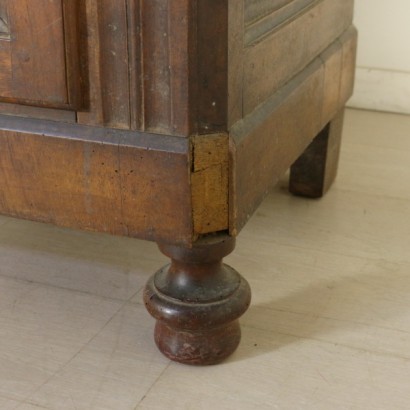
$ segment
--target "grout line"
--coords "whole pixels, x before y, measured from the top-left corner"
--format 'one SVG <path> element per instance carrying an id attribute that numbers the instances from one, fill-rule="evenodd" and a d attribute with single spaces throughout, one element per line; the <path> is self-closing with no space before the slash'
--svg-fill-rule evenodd
<path id="1" fill-rule="evenodd" d="M 375 71 L 392 73 L 397 74 L 410 75 L 410 71 L 406 70 L 393 69 L 387 68 L 375 67 L 369 66 L 365 66 L 357 65 L 356 68 L 357 69 L 369 71 Z"/>
<path id="2" fill-rule="evenodd" d="M 24 402 L 33 405 L 38 405 L 38 404 L 29 400 L 33 396 L 44 386 L 61 372 L 85 349 L 97 338 L 108 325 L 125 306 L 127 302 L 125 300 L 121 305 L 112 315 L 100 329 L 85 343 L 83 345 L 76 353 L 74 353 L 72 357 L 68 359 L 66 363 L 63 364 L 54 372 L 37 388 L 31 392 L 25 397 Z"/>
<path id="3" fill-rule="evenodd" d="M 26 279 L 18 278 L 11 276 L 5 275 L 0 273 L 0 278 L 7 279 L 16 282 L 34 285 L 42 287 L 49 288 L 56 290 L 61 290 L 94 297 L 104 300 L 123 303 L 128 301 L 128 299 L 126 300 L 118 298 L 101 295 L 80 289 L 70 288 L 62 286 L 58 286 L 47 283 Z M 142 290 L 142 286 L 141 286 L 136 293 Z"/>
<path id="4" fill-rule="evenodd" d="M 366 196 L 380 198 L 391 200 L 398 201 L 406 202 L 408 204 L 410 198 L 382 194 L 367 192 L 367 193 L 360 189 L 356 189 L 342 188 L 339 186 L 335 186 L 331 188 L 333 189 L 332 190 L 336 191 L 352 193 L 359 194 L 363 196 Z"/>
<path id="5" fill-rule="evenodd" d="M 329 345 L 340 347 L 364 353 L 369 353 L 374 354 L 381 357 L 389 357 L 404 360 L 407 362 L 410 362 L 410 356 L 403 356 L 398 354 L 387 352 L 372 350 L 355 346 L 353 346 L 335 341 L 332 341 L 324 339 L 307 336 L 303 336 L 295 334 L 276 331 L 263 329 L 255 326 L 242 324 L 242 328 L 246 328 L 261 331 L 261 332 L 270 334 L 271 336 L 276 334 L 277 335 L 292 337 L 296 339 L 314 341 Z"/>
<path id="6" fill-rule="evenodd" d="M 340 252 L 335 251 L 331 249 L 322 250 L 321 248 L 310 247 L 303 245 L 292 244 L 281 242 L 279 237 L 276 241 L 274 240 L 270 242 L 273 244 L 282 247 L 304 250 L 305 251 L 312 251 L 323 254 L 329 255 L 334 255 L 361 260 L 369 260 L 376 261 L 380 259 L 380 256 L 378 257 L 370 255 L 362 256 Z M 351 237 L 356 238 L 352 236 Z"/>
<path id="7" fill-rule="evenodd" d="M 267 307 L 269 306 L 263 306 L 256 304 L 251 308 L 256 309 L 261 309 L 266 311 L 282 313 L 288 313 L 288 314 L 310 318 L 314 317 L 316 320 L 321 319 L 328 320 L 336 322 L 353 324 L 371 328 L 380 329 L 389 331 L 393 331 L 405 334 L 410 336 L 410 331 L 378 325 L 352 320 L 335 318 L 333 317 L 321 315 L 305 313 L 282 309 Z"/>
<path id="8" fill-rule="evenodd" d="M 163 375 L 165 373 L 172 363 L 170 360 L 169 362 L 165 367 L 160 374 L 148 389 L 144 395 L 141 399 L 137 404 L 134 410 L 137 410 L 140 406 L 144 400 L 149 394 L 153 389 Z"/>

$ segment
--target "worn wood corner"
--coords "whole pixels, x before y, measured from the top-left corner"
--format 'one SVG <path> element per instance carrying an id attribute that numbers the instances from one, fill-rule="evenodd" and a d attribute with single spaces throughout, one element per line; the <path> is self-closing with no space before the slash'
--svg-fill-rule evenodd
<path id="1" fill-rule="evenodd" d="M 228 216 L 229 212 L 228 189 L 229 177 L 229 138 L 227 134 L 223 133 L 202 135 L 192 137 L 192 151 L 191 184 L 194 234 L 198 235 L 227 230 L 229 225 L 229 220 Z"/>

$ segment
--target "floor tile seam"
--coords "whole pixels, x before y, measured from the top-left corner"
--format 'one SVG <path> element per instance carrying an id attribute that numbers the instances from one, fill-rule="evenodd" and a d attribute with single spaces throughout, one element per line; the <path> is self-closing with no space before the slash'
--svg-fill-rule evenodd
<path id="1" fill-rule="evenodd" d="M 141 298 L 137 299 L 139 300 L 129 300 L 127 301 L 130 306 L 145 306 L 145 304 Z M 132 296 L 134 297 L 137 295 Z"/>
<path id="2" fill-rule="evenodd" d="M 318 200 L 325 202 L 328 196 L 332 195 L 336 192 L 345 193 L 356 194 L 356 196 L 373 197 L 380 199 L 386 199 L 390 201 L 401 202 L 408 204 L 410 197 L 388 195 L 370 192 L 365 192 L 359 189 L 349 188 L 343 188 L 341 182 L 340 184 L 337 179 L 333 186 L 331 187 L 330 192 L 326 194 L 327 195 Z M 300 197 L 296 198 L 289 194 L 285 193 L 284 195 L 282 191 L 276 191 L 274 187 L 268 195 L 268 201 L 276 200 L 274 199 L 279 196 L 289 198 L 294 198 L 295 202 L 302 202 L 300 201 L 310 202 L 315 201 L 315 199 Z M 283 206 L 277 206 L 278 209 L 283 209 Z M 285 192 L 289 189 L 285 186 L 284 190 Z"/>
<path id="3" fill-rule="evenodd" d="M 35 400 L 29 400 L 48 383 L 55 377 L 60 373 L 62 373 L 73 360 L 81 354 L 81 352 L 85 350 L 101 333 L 109 324 L 124 307 L 126 304 L 126 300 L 111 316 L 101 327 L 94 335 L 90 337 L 88 341 L 81 347 L 64 363 L 57 369 L 37 388 L 29 394 L 24 398 L 24 402 L 34 405 L 38 406 L 42 404 L 33 401 Z"/>
<path id="4" fill-rule="evenodd" d="M 369 143 L 356 141 L 345 141 L 344 142 L 342 138 L 342 147 L 341 151 L 342 155 L 349 155 L 352 151 L 352 149 L 346 149 L 350 148 L 359 147 L 365 148 L 368 153 L 370 148 L 372 150 L 388 151 L 395 152 L 399 152 L 404 155 L 408 153 L 410 156 L 410 148 L 404 147 L 406 148 L 395 147 L 384 145 L 369 145 Z M 401 139 L 404 139 L 404 137 L 397 137 Z"/>
<path id="5" fill-rule="evenodd" d="M 12 401 L 18 403 L 19 407 L 22 403 L 23 404 L 25 403 L 19 399 L 14 397 L 10 397 L 6 395 L 3 394 L 5 393 L 0 393 L 0 399 L 2 399 Z"/>
<path id="6" fill-rule="evenodd" d="M 410 363 L 410 356 L 406 356 L 390 352 L 363 348 L 357 346 L 353 346 L 348 344 L 309 336 L 303 336 L 295 334 L 276 331 L 268 330 L 255 326 L 248 325 L 242 324 L 242 328 L 245 329 L 245 328 L 260 331 L 271 336 L 276 334 L 277 335 L 285 336 L 300 340 L 312 341 L 317 342 L 336 347 L 340 347 L 348 349 L 354 351 L 364 353 L 370 353 L 376 355 L 380 357 L 399 359 Z M 279 350 L 281 348 L 280 346 L 275 350 Z"/>
<path id="7" fill-rule="evenodd" d="M 346 192 L 356 194 L 361 196 L 374 197 L 378 198 L 379 199 L 387 199 L 387 200 L 404 202 L 408 205 L 410 197 L 399 196 L 395 196 L 389 195 L 370 192 L 365 192 L 359 189 L 355 189 L 343 188 L 338 183 L 334 183 L 336 184 L 330 189 L 333 191 Z M 379 177 L 376 174 L 375 177 Z"/>
<path id="8" fill-rule="evenodd" d="M 10 222 L 14 222 L 12 220 L 8 219 L 9 220 L 0 221 L 0 227 L 2 228 L 6 225 L 12 223 Z M 0 216 L 4 216 L 5 215 L 0 215 Z"/>
<path id="9" fill-rule="evenodd" d="M 307 251 L 313 251 L 328 255 L 335 255 L 344 257 L 349 258 L 364 260 L 372 260 L 376 261 L 381 259 L 380 257 L 370 256 L 363 256 L 352 254 L 340 252 L 332 250 L 325 250 L 321 247 L 316 248 L 303 245 L 304 246 L 300 245 L 285 243 L 281 242 L 280 238 L 275 242 L 271 242 L 281 246 L 298 249 L 301 249 Z M 288 232 L 292 232 L 289 229 Z"/>
<path id="10" fill-rule="evenodd" d="M 141 408 L 141 405 L 146 398 L 155 387 L 162 377 L 166 372 L 171 365 L 172 363 L 170 360 L 166 365 L 162 371 L 159 375 L 149 387 L 146 392 L 136 405 L 134 409 L 135 410 L 139 410 L 137 409 Z"/>
<path id="11" fill-rule="evenodd" d="M 118 302 L 122 303 L 127 301 L 130 299 L 124 299 L 102 295 L 84 290 L 68 288 L 68 287 L 52 285 L 53 284 L 32 280 L 24 279 L 2 274 L 0 272 L 0 277 L 8 280 L 20 283 L 52 289 L 65 291 L 83 295 L 95 297 L 100 299 L 114 302 Z M 141 286 L 136 293 L 140 292 L 143 287 Z"/>
<path id="12" fill-rule="evenodd" d="M 45 406 L 29 402 L 30 401 L 23 401 L 25 402 L 21 403 L 22 405 L 27 404 L 36 408 L 36 409 L 38 408 L 40 410 L 54 410 L 48 407 L 45 407 Z M 14 410 L 18 410 L 20 406 L 19 404 L 19 406 Z"/>
<path id="13" fill-rule="evenodd" d="M 145 284 L 143 285 L 127 299 L 127 302 L 132 305 L 135 304 L 142 304 L 139 302 L 133 301 L 133 299 L 137 297 L 138 294 L 142 292 L 145 287 Z"/>
<path id="14" fill-rule="evenodd" d="M 288 310 L 283 309 L 271 308 L 267 306 L 262 306 L 257 304 L 254 306 L 251 305 L 251 309 L 260 309 L 271 312 L 276 312 L 285 314 L 289 314 L 299 316 L 306 318 L 316 319 L 314 320 L 320 319 L 332 321 L 340 323 L 347 323 L 375 329 L 390 331 L 401 333 L 406 335 L 410 335 L 410 331 L 402 329 L 394 328 L 389 327 L 385 326 L 376 325 L 364 322 L 356 321 L 354 320 L 342 319 L 334 317 L 315 314 L 312 314 L 294 311 Z"/>

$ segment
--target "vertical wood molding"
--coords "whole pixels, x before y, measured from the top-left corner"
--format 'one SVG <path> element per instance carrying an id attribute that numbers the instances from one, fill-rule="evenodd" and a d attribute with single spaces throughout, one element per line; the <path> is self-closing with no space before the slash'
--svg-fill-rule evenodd
<path id="1" fill-rule="evenodd" d="M 129 73 L 130 105 L 130 127 L 135 130 L 139 129 L 141 130 L 145 129 L 144 120 L 144 76 L 143 66 L 144 62 L 142 54 L 143 41 L 142 32 L 142 0 L 127 0 L 127 14 L 128 36 Z"/>
<path id="2" fill-rule="evenodd" d="M 10 30 L 8 20 L 7 2 L 4 0 L 0 0 L 0 40 L 5 38 L 9 38 L 10 32 Z"/>
<path id="3" fill-rule="evenodd" d="M 22 105 L 73 110 L 78 109 L 81 105 L 81 93 L 79 69 L 79 48 L 77 10 L 79 0 L 39 0 L 35 2 L 27 0 L 0 0 L 0 101 L 8 103 L 17 103 Z"/>
<path id="4" fill-rule="evenodd" d="M 128 56 L 128 32 L 126 0 L 117 0 L 115 3 L 109 0 L 88 0 L 80 3 L 81 28 L 80 32 L 82 48 L 81 52 L 82 72 L 84 73 L 83 86 L 86 91 L 86 102 L 84 111 L 78 113 L 78 119 L 80 124 L 107 126 L 126 129 L 130 129 L 130 96 Z"/>
<path id="5" fill-rule="evenodd" d="M 184 136 L 225 131 L 227 127 L 228 72 L 228 0 L 199 0 L 195 2 L 187 0 L 140 0 L 134 8 L 139 8 L 139 18 L 141 30 L 136 37 L 132 35 L 133 65 L 140 55 L 141 65 L 136 70 L 142 80 L 142 89 L 138 90 L 138 80 L 131 81 L 133 94 L 139 102 L 142 114 L 134 124 L 145 131 Z"/>
<path id="6" fill-rule="evenodd" d="M 197 23 L 197 30 L 198 36 L 197 40 L 198 92 L 197 98 L 198 112 L 198 132 L 201 134 L 207 134 L 215 132 L 222 132 L 227 130 L 228 102 L 228 29 L 229 7 L 228 0 L 198 0 Z"/>
<path id="7" fill-rule="evenodd" d="M 81 81 L 82 74 L 80 68 L 80 43 L 79 20 L 79 1 L 67 0 L 63 0 L 62 6 L 63 10 L 64 33 L 65 45 L 66 72 L 68 87 L 68 99 L 71 106 L 79 110 L 84 104 L 82 92 Z"/>

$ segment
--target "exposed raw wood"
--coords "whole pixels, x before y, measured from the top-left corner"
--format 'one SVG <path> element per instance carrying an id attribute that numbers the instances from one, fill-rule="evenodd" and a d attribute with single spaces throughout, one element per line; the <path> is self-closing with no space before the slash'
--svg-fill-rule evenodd
<path id="1" fill-rule="evenodd" d="M 144 104 L 143 108 L 144 124 L 144 129 L 150 132 L 174 134 L 188 136 L 191 125 L 191 113 L 189 107 L 189 78 L 193 74 L 190 70 L 190 60 L 196 56 L 189 50 L 196 40 L 194 32 L 190 33 L 190 27 L 196 27 L 192 19 L 193 3 L 187 0 L 175 1 L 152 0 L 141 2 L 141 20 L 143 49 L 141 58 L 143 63 L 143 88 Z"/>
<path id="2" fill-rule="evenodd" d="M 144 126 L 146 131 L 178 135 L 187 137 L 198 133 L 208 134 L 227 129 L 228 70 L 228 20 L 229 4 L 228 0 L 200 0 L 196 2 L 185 0 L 153 0 L 149 2 L 143 2 L 141 7 L 143 56 L 142 55 L 143 67 Z"/>
<path id="3" fill-rule="evenodd" d="M 62 0 L 63 31 L 67 84 L 68 84 L 67 91 L 69 104 L 72 109 L 80 110 L 84 104 L 84 89 L 81 82 L 83 75 L 80 64 L 80 49 L 81 45 L 80 40 L 80 18 L 79 14 L 81 10 L 80 5 L 81 1 L 77 0 Z"/>
<path id="4" fill-rule="evenodd" d="M 227 134 L 217 134 L 213 135 L 206 135 L 194 137 L 192 141 L 192 170 L 191 181 L 194 233 L 198 235 L 226 230 L 228 229 L 228 185 L 229 163 L 229 144 Z"/>
<path id="5" fill-rule="evenodd" d="M 197 33 L 197 64 L 198 76 L 197 80 L 198 88 L 197 92 L 198 116 L 198 132 L 202 134 L 211 134 L 217 132 L 227 131 L 228 87 L 228 27 L 229 7 L 233 7 L 235 4 L 229 5 L 230 0 L 198 0 L 197 21 L 198 30 Z M 237 24 L 235 21 L 231 24 Z"/>

